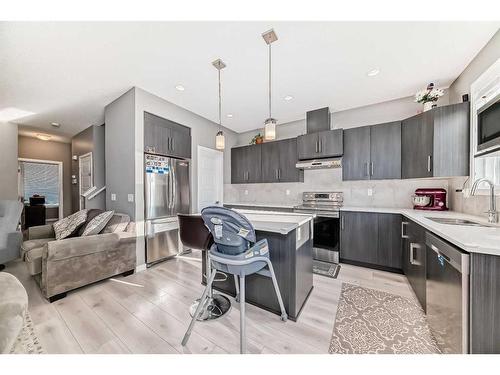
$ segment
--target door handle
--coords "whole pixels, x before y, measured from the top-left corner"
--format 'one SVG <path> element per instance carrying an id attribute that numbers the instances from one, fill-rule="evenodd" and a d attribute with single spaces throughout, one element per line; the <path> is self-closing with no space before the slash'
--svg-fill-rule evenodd
<path id="1" fill-rule="evenodd" d="M 401 238 L 406 239 L 410 237 L 408 235 L 404 233 L 404 229 L 407 224 L 408 226 L 408 222 L 406 222 L 402 221 L 401 224 Z"/>
<path id="2" fill-rule="evenodd" d="M 427 160 L 427 171 L 430 172 L 431 172 L 431 162 L 432 156 L 430 155 L 428 155 Z"/>
<path id="3" fill-rule="evenodd" d="M 409 258 L 410 264 L 419 266 L 421 263 L 415 259 L 415 249 L 420 249 L 420 245 L 416 243 L 410 243 L 410 249 Z"/>

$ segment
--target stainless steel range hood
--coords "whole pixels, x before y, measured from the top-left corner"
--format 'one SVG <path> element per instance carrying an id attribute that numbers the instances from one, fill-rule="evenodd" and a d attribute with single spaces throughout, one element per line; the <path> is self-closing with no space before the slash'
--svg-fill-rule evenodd
<path id="1" fill-rule="evenodd" d="M 300 161 L 296 163 L 296 168 L 301 169 L 307 170 L 314 169 L 322 169 L 337 168 L 341 168 L 342 166 L 341 158 L 331 158 L 327 159 L 322 159 L 306 160 Z"/>

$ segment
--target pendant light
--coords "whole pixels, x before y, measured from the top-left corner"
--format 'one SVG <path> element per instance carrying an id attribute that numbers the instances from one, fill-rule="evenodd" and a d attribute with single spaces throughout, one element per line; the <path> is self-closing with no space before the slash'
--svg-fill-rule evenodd
<path id="1" fill-rule="evenodd" d="M 224 150 L 225 146 L 225 138 L 222 130 L 221 115 L 222 104 L 221 93 L 221 70 L 227 66 L 220 58 L 211 63 L 218 71 L 218 97 L 219 105 L 218 109 L 219 119 L 219 130 L 216 135 L 216 149 L 220 150 Z"/>
<path id="2" fill-rule="evenodd" d="M 271 44 L 278 39 L 276 34 L 273 29 L 272 29 L 262 34 L 262 36 L 269 48 L 269 117 L 265 121 L 264 138 L 266 141 L 270 140 L 274 140 L 276 137 L 276 126 L 277 120 L 272 117 L 272 97 L 271 92 L 272 94 L 271 87 Z"/>

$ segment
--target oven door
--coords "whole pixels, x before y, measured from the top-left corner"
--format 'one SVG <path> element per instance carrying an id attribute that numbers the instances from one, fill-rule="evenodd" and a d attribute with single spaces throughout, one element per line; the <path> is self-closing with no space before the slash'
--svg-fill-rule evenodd
<path id="1" fill-rule="evenodd" d="M 328 216 L 317 216 L 314 220 L 314 228 L 313 251 L 313 259 L 331 263 L 339 263 L 339 244 L 340 222 L 340 218 Z"/>

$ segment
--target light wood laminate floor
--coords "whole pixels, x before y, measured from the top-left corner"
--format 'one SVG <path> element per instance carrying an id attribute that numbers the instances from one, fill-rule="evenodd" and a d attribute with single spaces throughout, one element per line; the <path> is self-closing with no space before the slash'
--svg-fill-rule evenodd
<path id="1" fill-rule="evenodd" d="M 201 257 L 198 251 L 190 255 L 178 257 L 127 277 L 118 277 L 100 282 L 69 293 L 67 297 L 51 304 L 43 298 L 38 287 L 27 271 L 24 263 L 20 261 L 10 263 L 5 271 L 14 274 L 24 284 L 29 296 L 29 309 L 45 353 L 239 353 L 239 307 L 232 297 L 232 309 L 228 315 L 210 323 L 197 323 L 187 346 L 181 347 L 181 340 L 190 320 L 188 309 L 191 303 L 201 295 L 203 288 L 200 282 Z M 348 265 L 342 265 L 338 280 L 314 275 L 314 289 L 297 322 L 282 322 L 278 316 L 247 304 L 247 322 L 248 353 L 327 353 L 342 283 L 347 282 L 414 298 L 405 276 Z"/>

